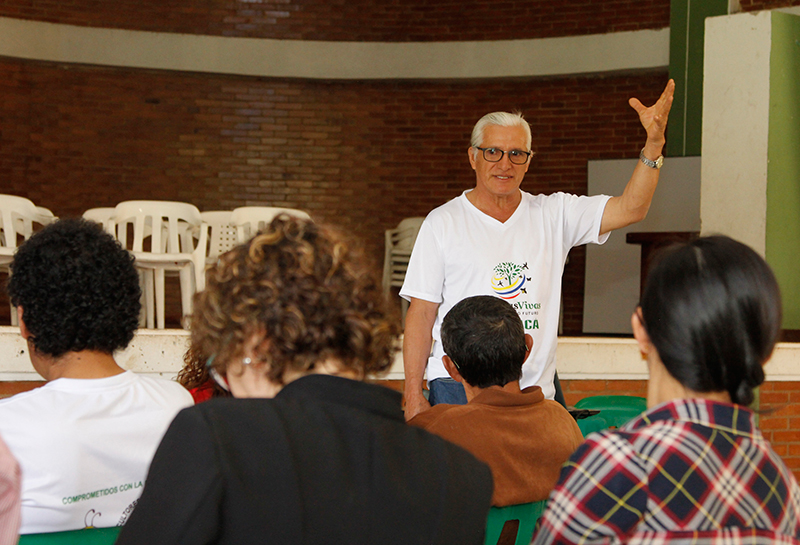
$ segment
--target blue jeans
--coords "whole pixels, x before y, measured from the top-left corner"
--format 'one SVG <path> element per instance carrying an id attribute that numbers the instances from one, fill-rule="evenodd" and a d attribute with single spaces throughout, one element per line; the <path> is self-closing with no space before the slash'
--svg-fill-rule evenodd
<path id="1" fill-rule="evenodd" d="M 463 386 L 458 382 L 451 378 L 440 378 L 432 380 L 429 384 L 429 401 L 432 406 L 440 403 L 463 405 L 467 403 L 465 392 Z"/>
<path id="2" fill-rule="evenodd" d="M 467 403 L 466 397 L 463 386 L 458 382 L 451 378 L 441 378 L 433 380 L 429 384 L 429 401 L 432 406 L 441 403 L 462 405 Z M 555 401 L 559 402 L 562 406 L 566 407 L 564 396 L 557 373 L 554 374 Z"/>

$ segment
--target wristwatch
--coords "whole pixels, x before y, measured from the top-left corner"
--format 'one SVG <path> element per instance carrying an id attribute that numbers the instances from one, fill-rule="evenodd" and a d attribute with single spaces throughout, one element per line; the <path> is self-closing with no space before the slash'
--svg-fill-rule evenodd
<path id="1" fill-rule="evenodd" d="M 639 157 L 642 163 L 651 168 L 658 169 L 662 168 L 664 158 L 661 154 L 655 161 L 651 160 L 644 156 L 644 147 L 640 153 Z"/>

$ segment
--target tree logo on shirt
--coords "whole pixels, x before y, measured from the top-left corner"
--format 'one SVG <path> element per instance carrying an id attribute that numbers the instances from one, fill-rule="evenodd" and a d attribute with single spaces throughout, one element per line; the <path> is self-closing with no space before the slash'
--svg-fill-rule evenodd
<path id="1" fill-rule="evenodd" d="M 516 298 L 521 293 L 527 293 L 525 285 L 531 278 L 527 278 L 524 271 L 528 269 L 527 262 L 521 265 L 511 262 L 503 262 L 495 266 L 493 270 L 494 274 L 491 281 L 493 289 L 496 295 L 503 299 L 508 300 Z"/>

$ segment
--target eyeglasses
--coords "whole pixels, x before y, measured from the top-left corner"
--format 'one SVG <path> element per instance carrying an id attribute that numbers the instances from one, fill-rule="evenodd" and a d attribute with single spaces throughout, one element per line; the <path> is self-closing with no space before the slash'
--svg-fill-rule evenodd
<path id="1" fill-rule="evenodd" d="M 502 160 L 503 156 L 507 153 L 510 161 L 514 164 L 521 165 L 526 163 L 533 153 L 520 150 L 516 150 L 505 151 L 498 148 L 489 147 L 489 148 L 476 147 L 474 148 L 482 151 L 484 159 L 489 162 L 498 162 Z"/>

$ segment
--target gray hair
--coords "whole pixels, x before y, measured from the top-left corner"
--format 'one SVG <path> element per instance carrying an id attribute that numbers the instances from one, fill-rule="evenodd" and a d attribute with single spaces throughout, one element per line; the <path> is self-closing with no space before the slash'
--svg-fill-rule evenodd
<path id="1" fill-rule="evenodd" d="M 493 112 L 483 116 L 474 126 L 471 137 L 471 145 L 474 149 L 482 144 L 486 127 L 492 125 L 507 127 L 522 127 L 526 135 L 526 150 L 530 150 L 532 138 L 529 124 L 524 119 L 521 113 L 517 112 L 512 113 L 506 112 Z"/>

